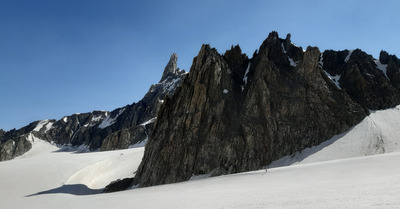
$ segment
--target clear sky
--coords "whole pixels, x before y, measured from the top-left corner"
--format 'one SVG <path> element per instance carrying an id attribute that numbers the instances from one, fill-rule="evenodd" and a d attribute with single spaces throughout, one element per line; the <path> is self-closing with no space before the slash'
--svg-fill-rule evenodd
<path id="1" fill-rule="evenodd" d="M 140 100 L 152 84 L 158 82 L 171 54 L 175 52 L 178 56 L 178 68 L 189 70 L 194 56 L 196 56 L 202 44 L 207 43 L 222 53 L 233 45 L 239 44 L 245 53 L 252 55 L 272 30 L 277 31 L 282 38 L 291 32 L 292 42 L 304 48 L 309 45 L 318 46 L 321 50 L 330 49 L 339 50 L 360 48 L 377 58 L 381 49 L 400 56 L 400 1 L 370 0 L 339 0 L 333 1 L 311 0 L 260 1 L 254 0 L 241 1 L 231 0 L 174 1 L 136 0 L 0 0 L 0 128 L 7 130 L 24 126 L 35 120 L 49 119 L 59 119 L 65 115 L 96 110 L 111 110 Z"/>

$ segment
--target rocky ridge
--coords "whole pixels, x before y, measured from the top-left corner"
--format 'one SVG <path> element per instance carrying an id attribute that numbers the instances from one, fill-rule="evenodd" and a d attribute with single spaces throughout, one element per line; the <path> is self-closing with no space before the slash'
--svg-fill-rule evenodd
<path id="1" fill-rule="evenodd" d="M 359 122 L 368 114 L 370 109 L 378 109 L 392 107 L 400 103 L 400 97 L 398 85 L 399 73 L 399 60 L 395 56 L 382 52 L 379 60 L 374 60 L 373 57 L 360 50 L 335 52 L 330 50 L 321 53 L 317 47 L 309 47 L 305 50 L 292 44 L 289 35 L 285 39 L 281 39 L 276 32 L 272 32 L 250 59 L 242 53 L 239 46 L 233 47 L 222 55 L 208 45 L 203 45 L 194 60 L 189 74 L 172 97 L 167 97 L 160 109 L 146 148 L 144 156 L 132 184 L 141 187 L 184 181 L 199 175 L 215 176 L 259 169 L 282 157 L 311 146 L 319 144 L 335 135 L 346 131 Z"/>
<path id="2" fill-rule="evenodd" d="M 21 155 L 29 150 L 32 146 L 28 136 L 32 134 L 37 138 L 51 142 L 60 145 L 65 145 L 68 147 L 75 147 L 82 146 L 83 149 L 90 150 L 101 150 L 101 151 L 127 148 L 136 144 L 144 144 L 148 137 L 148 133 L 152 131 L 154 121 L 158 110 L 163 102 L 166 95 L 172 95 L 177 87 L 179 86 L 186 74 L 184 70 L 177 69 L 177 54 L 172 54 L 170 59 L 164 70 L 163 75 L 159 83 L 151 86 L 149 90 L 143 98 L 139 102 L 111 111 L 95 111 L 88 113 L 75 114 L 70 116 L 66 116 L 59 120 L 43 120 L 33 122 L 27 126 L 17 130 L 4 131 L 0 129 L 0 161 L 9 160 Z"/>

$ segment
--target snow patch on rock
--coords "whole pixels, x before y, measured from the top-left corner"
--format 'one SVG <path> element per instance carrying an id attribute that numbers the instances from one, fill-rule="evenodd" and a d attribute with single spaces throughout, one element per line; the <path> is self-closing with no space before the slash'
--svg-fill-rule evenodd
<path id="1" fill-rule="evenodd" d="M 320 54 L 319 65 L 322 69 L 323 67 L 323 53 Z"/>
<path id="2" fill-rule="evenodd" d="M 106 113 L 106 117 L 98 127 L 102 129 L 103 129 L 114 124 L 119 116 L 120 115 L 125 111 L 125 108 L 121 108 L 123 109 L 120 109 L 119 113 L 113 118 L 111 118 L 111 115 L 107 114 Z"/>
<path id="3" fill-rule="evenodd" d="M 249 62 L 244 75 L 243 80 L 244 84 L 242 87 L 241 85 L 242 93 L 246 84 L 247 86 L 248 78 L 247 76 L 250 70 L 251 63 Z"/>
<path id="4" fill-rule="evenodd" d="M 328 72 L 324 70 L 325 73 L 336 86 L 338 89 L 342 89 L 341 88 L 339 84 L 339 82 L 341 75 L 336 75 L 334 76 L 328 73 Z"/>
<path id="5" fill-rule="evenodd" d="M 52 128 L 53 122 L 51 122 L 47 119 L 45 120 L 43 120 L 39 122 L 37 126 L 32 130 L 38 132 L 39 132 L 44 126 L 45 128 L 44 132 L 46 133 L 48 131 Z"/>
<path id="6" fill-rule="evenodd" d="M 353 53 L 354 50 L 350 50 L 344 61 L 345 62 L 347 63 L 348 62 L 350 58 L 352 53 Z"/>
<path id="7" fill-rule="evenodd" d="M 383 64 L 378 60 L 374 60 L 375 63 L 378 69 L 382 71 L 387 78 L 388 78 L 387 73 L 387 66 L 388 66 L 387 64 Z"/>
<path id="8" fill-rule="evenodd" d="M 156 117 L 149 119 L 149 120 L 144 122 L 139 125 L 141 126 L 146 126 L 147 124 L 154 123 L 156 121 L 157 117 Z"/>
<path id="9" fill-rule="evenodd" d="M 292 67 L 296 67 L 298 62 L 295 62 L 292 58 L 288 57 L 290 64 Z"/>

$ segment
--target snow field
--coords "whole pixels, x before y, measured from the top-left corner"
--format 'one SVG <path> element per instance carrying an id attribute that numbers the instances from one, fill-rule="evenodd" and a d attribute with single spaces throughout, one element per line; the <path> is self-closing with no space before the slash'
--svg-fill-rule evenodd
<path id="1" fill-rule="evenodd" d="M 21 197 L 15 201 L 2 200 L 2 204 L 7 208 L 111 208 L 119 209 L 128 208 L 209 208 L 338 208 L 396 208 L 400 207 L 398 196 L 400 189 L 400 178 L 398 178 L 400 171 L 400 152 L 387 154 L 317 163 L 291 166 L 251 172 L 189 181 L 180 183 L 125 191 L 116 193 L 78 196 L 60 193 L 40 195 L 28 197 Z"/>
<path id="2" fill-rule="evenodd" d="M 108 183 L 119 178 L 132 177 L 143 157 L 144 147 L 123 150 L 102 152 L 78 153 L 73 151 L 62 151 L 57 147 L 30 135 L 29 140 L 33 142 L 33 148 L 21 157 L 10 161 L 0 162 L 0 208 L 56 208 L 60 209 L 69 208 L 121 208 L 183 208 L 187 209 L 208 208 L 356 208 L 400 208 L 400 200 L 397 196 L 400 192 L 400 129 L 400 105 L 398 107 L 381 111 L 374 111 L 359 124 L 346 133 L 336 136 L 320 145 L 306 149 L 292 156 L 288 156 L 273 163 L 269 169 L 210 178 L 193 177 L 192 181 L 105 194 L 98 194 Z M 275 166 L 292 165 L 284 167 Z"/>
<path id="3" fill-rule="evenodd" d="M 144 147 L 139 148 L 105 152 L 78 153 L 71 151 L 60 151 L 61 149 L 49 143 L 36 138 L 31 134 L 29 139 L 33 140 L 33 148 L 28 152 L 14 160 L 8 161 L 0 162 L 0 196 L 1 208 L 47 208 L 42 205 L 44 200 L 48 202 L 47 198 L 51 199 L 53 195 L 60 194 L 64 197 L 72 194 L 97 193 L 112 181 L 123 178 L 132 177 L 140 162 L 144 152 Z M 39 193 L 45 193 L 40 195 L 34 195 Z M 64 203 L 68 206 L 70 204 Z M 78 197 L 73 195 L 72 197 Z"/>
<path id="4" fill-rule="evenodd" d="M 290 156 L 285 157 L 272 163 L 269 167 L 278 167 L 301 163 L 309 163 L 340 159 L 358 157 L 394 152 L 400 152 L 400 105 L 397 107 L 385 110 L 374 111 L 356 126 L 346 133 L 335 136 L 331 139 L 324 142 L 317 146 L 305 149 Z"/>

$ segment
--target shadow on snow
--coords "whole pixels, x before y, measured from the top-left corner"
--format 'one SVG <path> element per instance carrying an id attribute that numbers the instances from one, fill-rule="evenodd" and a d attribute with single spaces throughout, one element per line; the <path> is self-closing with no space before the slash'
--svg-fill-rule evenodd
<path id="1" fill-rule="evenodd" d="M 92 189 L 83 184 L 71 184 L 69 185 L 63 185 L 57 188 L 52 189 L 40 192 L 33 194 L 25 196 L 27 197 L 49 194 L 62 194 L 81 195 L 90 195 L 102 193 L 103 189 Z"/>

